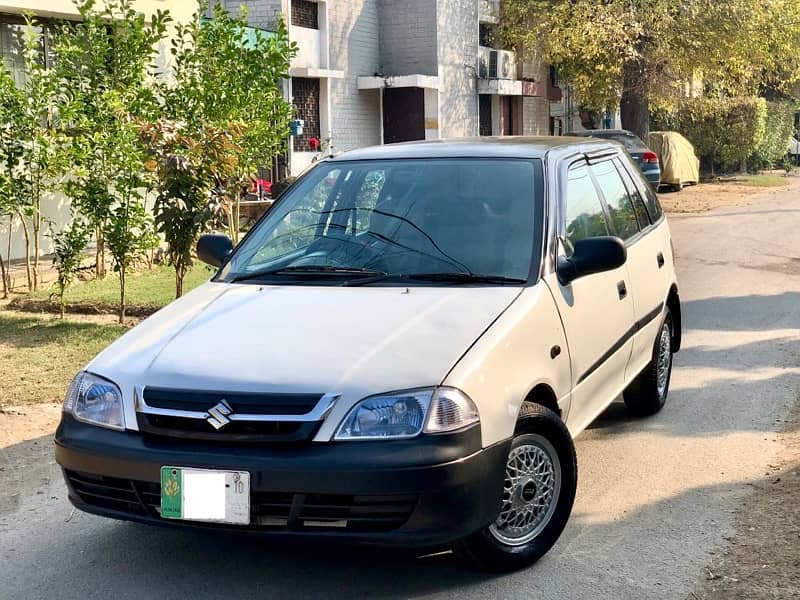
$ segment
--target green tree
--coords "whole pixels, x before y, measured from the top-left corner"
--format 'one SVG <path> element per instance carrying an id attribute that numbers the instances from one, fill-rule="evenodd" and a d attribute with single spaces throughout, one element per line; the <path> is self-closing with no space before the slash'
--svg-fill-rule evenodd
<path id="1" fill-rule="evenodd" d="M 151 159 L 146 166 L 155 176 L 157 193 L 154 209 L 156 227 L 166 240 L 168 261 L 175 267 L 176 298 L 182 295 L 184 278 L 192 264 L 192 253 L 198 236 L 208 229 L 221 208 L 219 195 L 215 193 L 219 182 L 235 176 L 237 169 L 237 157 L 242 151 L 233 142 L 243 128 L 239 125 L 231 125 L 224 129 L 206 125 L 188 135 L 185 131 L 186 124 L 161 119 L 153 123 L 143 124 L 141 133 L 148 146 Z"/>
<path id="2" fill-rule="evenodd" d="M 53 236 L 54 249 L 53 264 L 57 271 L 57 285 L 61 318 L 63 319 L 65 312 L 65 292 L 73 281 L 80 267 L 81 260 L 89 238 L 90 230 L 83 222 L 77 220 Z"/>
<path id="3" fill-rule="evenodd" d="M 58 114 L 57 110 L 58 86 L 52 73 L 45 68 L 42 52 L 42 32 L 30 17 L 26 17 L 27 25 L 19 41 L 22 47 L 25 69 L 25 77 L 21 88 L 17 88 L 4 66 L 0 76 L 1 108 L 3 124 L 2 143 L 2 203 L 4 213 L 19 216 L 26 242 L 26 272 L 29 290 L 37 290 L 39 281 L 40 245 L 45 220 L 42 204 L 47 195 L 55 190 L 57 181 Z"/>
<path id="4" fill-rule="evenodd" d="M 582 103 L 597 107 L 615 106 L 619 101 L 623 126 L 645 139 L 649 128 L 649 103 L 663 104 L 682 94 L 684 85 L 697 77 L 720 95 L 733 91 L 738 95 L 754 92 L 767 81 L 779 88 L 789 87 L 800 79 L 800 3 L 795 0 L 699 0 L 677 2 L 670 0 L 504 0 L 502 34 L 507 43 L 531 53 L 540 52 L 544 60 L 557 65 L 565 77 L 574 87 Z"/>
<path id="5" fill-rule="evenodd" d="M 167 12 L 158 11 L 148 20 L 134 9 L 132 0 L 106 0 L 99 9 L 93 0 L 83 0 L 77 4 L 82 20 L 62 24 L 55 34 L 56 74 L 66 93 L 62 109 L 64 120 L 71 124 L 69 150 L 73 171 L 65 188 L 77 213 L 85 218 L 94 231 L 97 245 L 96 275 L 105 276 L 105 251 L 109 252 L 120 281 L 120 322 L 124 320 L 126 279 L 129 271 L 158 240 L 153 231 L 153 223 L 144 206 L 146 194 L 145 165 L 147 158 L 136 124 L 141 120 L 155 118 L 158 108 L 154 79 L 158 74 L 155 64 L 159 45 L 164 39 L 170 18 Z"/>
<path id="6" fill-rule="evenodd" d="M 120 213 L 115 209 L 123 194 L 116 186 L 121 171 L 128 166 L 127 159 L 117 151 L 120 139 L 129 135 L 132 119 L 152 118 L 158 110 L 153 81 L 157 74 L 156 61 L 159 43 L 165 38 L 166 28 L 171 19 L 166 11 L 158 11 L 148 20 L 134 9 L 132 0 L 107 0 L 99 9 L 94 0 L 82 0 L 76 4 L 82 20 L 63 23 L 55 33 L 56 72 L 66 92 L 66 100 L 61 108 L 71 123 L 69 154 L 71 161 L 71 175 L 64 188 L 78 213 L 85 216 L 94 231 L 96 242 L 96 276 L 105 277 L 106 232 L 115 228 L 111 220 Z M 137 150 L 133 156 L 144 157 Z"/>
<path id="7" fill-rule="evenodd" d="M 21 161 L 25 149 L 22 136 L 18 133 L 24 114 L 24 97 L 6 69 L 0 67 L 0 217 L 7 217 L 9 221 L 9 245 L 10 243 L 10 231 L 14 217 L 23 213 L 23 207 L 26 202 L 27 180 Z M 4 297 L 8 297 L 11 284 L 9 274 L 1 251 L 0 253 L 0 279 L 2 279 Z M 5 260 L 11 260 L 8 255 Z"/>
<path id="8" fill-rule="evenodd" d="M 163 119 L 143 125 L 142 132 L 154 159 L 149 168 L 155 176 L 158 199 L 155 206 L 156 224 L 169 245 L 168 256 L 176 271 L 176 296 L 181 296 L 183 278 L 190 265 L 193 247 L 200 234 L 208 228 L 212 217 L 224 212 L 232 240 L 238 241 L 238 205 L 248 180 L 260 166 L 269 166 L 274 156 L 284 151 L 289 135 L 289 122 L 293 115 L 293 108 L 283 95 L 283 80 L 288 77 L 289 64 L 297 49 L 289 40 L 286 24 L 279 18 L 275 32 L 253 31 L 247 28 L 246 12 L 232 17 L 217 3 L 210 19 L 204 17 L 206 11 L 203 5 L 189 23 L 176 25 L 176 35 L 172 45 L 172 73 L 161 85 Z"/>

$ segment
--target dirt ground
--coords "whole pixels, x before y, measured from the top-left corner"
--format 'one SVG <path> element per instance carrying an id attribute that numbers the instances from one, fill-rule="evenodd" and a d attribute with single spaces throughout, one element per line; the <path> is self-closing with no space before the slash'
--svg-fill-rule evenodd
<path id="1" fill-rule="evenodd" d="M 689 186 L 678 192 L 665 192 L 659 193 L 659 200 L 667 213 L 696 213 L 705 212 L 720 207 L 747 204 L 756 196 L 773 195 L 785 191 L 785 187 L 763 187 L 742 185 L 734 183 L 702 183 L 698 185 Z"/>
<path id="2" fill-rule="evenodd" d="M 36 438 L 53 433 L 59 420 L 61 412 L 61 404 L 49 403 L 19 407 L 0 407 L 0 450 Z"/>
<path id="3" fill-rule="evenodd" d="M 800 599 L 800 404 L 798 404 L 784 431 L 779 437 L 782 447 L 781 459 L 770 466 L 761 480 L 753 484 L 753 493 L 740 508 L 737 518 L 737 533 L 728 540 L 729 545 L 717 554 L 708 565 L 695 593 L 689 596 L 689 600 L 711 600 Z"/>

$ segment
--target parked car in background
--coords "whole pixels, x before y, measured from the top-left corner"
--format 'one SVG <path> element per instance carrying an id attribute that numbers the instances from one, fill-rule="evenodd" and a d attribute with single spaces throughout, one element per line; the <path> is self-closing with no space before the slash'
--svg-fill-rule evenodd
<path id="1" fill-rule="evenodd" d="M 650 149 L 638 136 L 627 130 L 603 129 L 599 130 L 585 130 L 566 134 L 570 136 L 591 137 L 612 140 L 621 143 L 636 162 L 648 181 L 656 192 L 661 184 L 661 168 L 657 154 Z"/>
<path id="2" fill-rule="evenodd" d="M 552 548 L 567 523 L 576 493 L 577 467 L 573 439 L 621 394 L 632 415 L 656 414 L 667 400 L 673 355 L 680 347 L 681 315 L 669 226 L 655 194 L 619 144 L 593 139 L 519 137 L 397 144 L 353 151 L 316 164 L 277 199 L 272 209 L 234 249 L 227 236 L 205 235 L 197 244 L 198 257 L 219 269 L 213 278 L 123 335 L 86 366 L 69 388 L 55 442 L 73 505 L 90 513 L 154 524 L 258 531 L 282 538 L 318 536 L 375 544 L 432 548 L 452 545 L 461 556 L 481 567 L 503 571 L 530 565 Z"/>
<path id="3" fill-rule="evenodd" d="M 699 160 L 696 155 L 692 144 L 680 133 L 673 131 L 656 131 L 650 133 L 648 139 L 648 145 L 658 156 L 661 167 L 661 184 L 680 191 L 685 185 L 694 185 L 699 183 Z"/>

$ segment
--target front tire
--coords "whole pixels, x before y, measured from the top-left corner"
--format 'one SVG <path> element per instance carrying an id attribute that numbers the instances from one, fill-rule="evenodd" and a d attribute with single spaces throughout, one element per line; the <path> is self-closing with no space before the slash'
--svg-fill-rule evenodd
<path id="1" fill-rule="evenodd" d="M 636 378 L 624 392 L 623 397 L 629 412 L 636 416 L 649 416 L 657 413 L 662 409 L 668 396 L 672 365 L 672 357 L 673 321 L 670 309 L 666 308 L 663 322 L 654 344 L 652 358 L 649 364 Z"/>
<path id="2" fill-rule="evenodd" d="M 572 510 L 577 486 L 577 461 L 571 436 L 563 422 L 553 411 L 539 405 L 525 403 L 521 411 L 520 419 L 507 460 L 502 504 L 495 522 L 454 545 L 455 553 L 472 565 L 482 569 L 500 572 L 513 571 L 533 564 L 553 546 L 562 533 Z"/>

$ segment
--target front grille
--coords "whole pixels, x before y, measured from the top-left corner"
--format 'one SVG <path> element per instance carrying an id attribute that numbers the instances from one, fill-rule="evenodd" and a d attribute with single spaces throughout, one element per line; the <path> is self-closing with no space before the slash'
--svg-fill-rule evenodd
<path id="1" fill-rule="evenodd" d="M 137 422 L 142 435 L 221 442 L 248 443 L 303 443 L 311 440 L 321 424 L 322 414 L 318 408 L 325 397 L 321 394 L 288 394 L 231 392 L 145 387 L 141 390 L 141 405 L 137 405 Z M 222 402 L 231 408 L 230 420 L 218 430 L 207 421 L 208 411 Z M 236 418 L 249 415 L 253 420 Z"/>
<path id="2" fill-rule="evenodd" d="M 307 531 L 384 532 L 395 530 L 405 524 L 416 506 L 419 497 L 415 494 L 399 495 L 353 495 L 307 494 L 276 492 L 251 491 L 251 528 L 268 531 Z M 66 477 L 77 496 L 86 504 L 123 513 L 160 519 L 160 487 L 159 483 L 114 478 L 66 470 Z"/>
<path id="3" fill-rule="evenodd" d="M 291 443 L 304 442 L 312 439 L 321 423 L 317 422 L 253 421 L 232 421 L 221 430 L 217 430 L 204 420 L 140 413 L 136 417 L 139 429 L 145 436 L 160 436 L 211 441 L 253 443 Z"/>
<path id="4" fill-rule="evenodd" d="M 145 387 L 142 393 L 145 402 L 149 407 L 178 410 L 204 412 L 224 399 L 237 414 L 303 415 L 311 411 L 318 403 L 323 394 L 295 394 L 251 393 L 177 389 L 167 388 Z"/>

